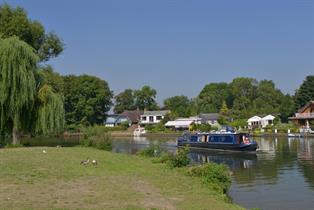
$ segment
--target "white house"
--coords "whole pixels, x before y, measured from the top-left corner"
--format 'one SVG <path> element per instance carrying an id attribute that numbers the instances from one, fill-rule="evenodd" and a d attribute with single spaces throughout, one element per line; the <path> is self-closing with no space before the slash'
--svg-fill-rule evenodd
<path id="1" fill-rule="evenodd" d="M 256 127 L 260 128 L 264 128 L 268 125 L 273 125 L 273 120 L 274 122 L 275 117 L 271 115 L 268 115 L 262 118 L 258 116 L 254 116 L 248 119 L 248 127 L 251 128 L 256 128 Z"/>
<path id="2" fill-rule="evenodd" d="M 200 124 L 202 123 L 202 119 L 198 117 L 191 117 L 189 118 L 179 118 L 173 121 L 168 121 L 165 125 L 166 127 L 170 127 L 180 130 L 190 129 L 189 128 L 192 123 L 198 124 Z"/>
<path id="3" fill-rule="evenodd" d="M 250 118 L 249 118 L 247 122 L 248 122 L 248 124 L 249 128 L 260 127 L 261 125 L 261 120 L 262 118 L 258 116 L 254 116 Z"/>
<path id="4" fill-rule="evenodd" d="M 273 124 L 275 117 L 271 115 L 268 115 L 264 117 L 261 119 L 261 124 L 262 128 L 264 128 L 268 125 L 273 125 Z"/>
<path id="5" fill-rule="evenodd" d="M 142 125 L 149 124 L 156 124 L 160 122 L 161 122 L 162 119 L 164 119 L 165 115 L 171 111 L 168 110 L 162 110 L 158 111 L 144 111 L 144 112 L 140 117 L 140 124 L 144 124 Z"/>

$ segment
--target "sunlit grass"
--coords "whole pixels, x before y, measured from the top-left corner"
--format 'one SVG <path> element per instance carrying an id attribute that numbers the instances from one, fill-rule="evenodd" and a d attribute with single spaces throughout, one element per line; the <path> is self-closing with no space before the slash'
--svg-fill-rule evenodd
<path id="1" fill-rule="evenodd" d="M 236 205 L 224 202 L 222 197 L 214 195 L 214 192 L 204 186 L 199 179 L 188 177 L 182 169 L 170 169 L 164 164 L 154 164 L 148 158 L 112 153 L 91 148 L 71 147 L 73 148 L 34 147 L 26 148 L 0 149 L 0 209 L 240 209 Z M 89 165 L 85 166 L 80 165 L 80 161 L 87 158 L 98 160 L 98 166 Z"/>

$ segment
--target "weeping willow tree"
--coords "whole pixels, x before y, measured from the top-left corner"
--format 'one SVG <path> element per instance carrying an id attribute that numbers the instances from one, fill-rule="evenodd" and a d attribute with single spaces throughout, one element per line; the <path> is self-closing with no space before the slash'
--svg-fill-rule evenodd
<path id="1" fill-rule="evenodd" d="M 64 118 L 63 98 L 48 85 L 44 81 L 36 69 L 39 59 L 32 47 L 15 37 L 11 37 L 0 40 L 0 135 L 11 133 L 13 144 L 18 144 L 20 135 L 23 133 L 47 134 L 62 130 Z"/>
<path id="2" fill-rule="evenodd" d="M 35 133 L 38 134 L 45 134 L 43 135 L 52 134 L 57 132 L 61 132 L 64 126 L 64 110 L 63 99 L 61 95 L 57 93 L 55 93 L 52 87 L 46 84 L 45 84 L 39 89 L 37 97 L 39 104 L 36 123 L 35 128 Z"/>
<path id="3" fill-rule="evenodd" d="M 23 123 L 27 120 L 22 116 L 26 116 L 24 112 L 26 112 L 32 108 L 34 103 L 36 90 L 36 82 L 34 74 L 35 72 L 37 63 L 39 59 L 33 48 L 15 37 L 9 37 L 11 38 L 4 39 L 0 41 L 0 115 L 0 126 L 1 130 L 8 129 L 8 125 L 12 130 L 13 145 L 19 143 L 19 135 L 22 129 L 27 126 Z"/>

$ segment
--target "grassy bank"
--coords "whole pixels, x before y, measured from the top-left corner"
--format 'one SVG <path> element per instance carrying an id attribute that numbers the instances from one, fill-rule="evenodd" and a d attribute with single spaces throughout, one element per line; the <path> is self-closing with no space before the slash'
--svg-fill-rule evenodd
<path id="1" fill-rule="evenodd" d="M 242 209 L 237 206 L 224 201 L 223 197 L 215 195 L 214 191 L 209 189 L 196 177 L 188 177 L 183 169 L 169 169 L 165 164 L 153 164 L 150 159 L 139 157 L 102 151 L 91 148 L 74 147 L 70 148 L 55 148 L 34 147 L 30 148 L 0 149 L 0 156 L 0 209 Z M 87 158 L 99 160 L 97 166 L 90 165 L 86 166 L 80 165 L 80 161 Z M 48 153 L 43 153 L 44 148 Z"/>

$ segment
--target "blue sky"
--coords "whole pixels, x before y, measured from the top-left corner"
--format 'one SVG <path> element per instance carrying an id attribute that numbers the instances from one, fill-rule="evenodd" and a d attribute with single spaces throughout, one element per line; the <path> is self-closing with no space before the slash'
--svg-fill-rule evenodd
<path id="1" fill-rule="evenodd" d="M 46 27 L 47 31 L 55 31 L 63 40 L 66 46 L 63 54 L 49 62 L 60 74 L 89 74 L 101 77 L 109 83 L 111 89 L 116 93 L 128 88 L 137 89 L 144 85 L 149 85 L 157 90 L 157 99 L 160 104 L 167 97 L 183 94 L 194 98 L 206 84 L 213 82 L 229 82 L 236 77 L 250 77 L 273 80 L 283 92 L 293 94 L 307 75 L 314 74 L 314 0 L 265 0 L 261 1 L 247 0 L 215 0 L 172 0 L 167 1 L 159 0 L 114 0 L 110 1 L 104 0 L 83 1 L 65 0 L 42 1 L 34 0 L 7 0 L 6 2 L 14 6 L 18 5 L 24 7 L 32 19 L 38 20 Z"/>

